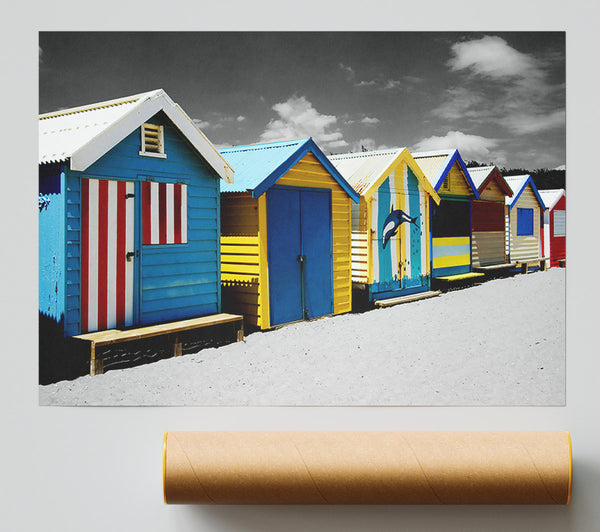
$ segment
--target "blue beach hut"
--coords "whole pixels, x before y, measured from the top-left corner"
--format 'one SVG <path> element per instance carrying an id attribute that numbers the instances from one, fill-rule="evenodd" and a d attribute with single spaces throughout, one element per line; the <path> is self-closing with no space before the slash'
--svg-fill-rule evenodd
<path id="1" fill-rule="evenodd" d="M 55 340 L 109 329 L 134 327 L 220 313 L 219 200 L 219 181 L 232 182 L 233 170 L 182 109 L 160 89 L 128 97 L 39 115 L 39 281 L 40 355 Z M 57 361 L 49 358 L 47 364 L 56 365 Z M 41 367 L 46 359 L 40 356 Z"/>

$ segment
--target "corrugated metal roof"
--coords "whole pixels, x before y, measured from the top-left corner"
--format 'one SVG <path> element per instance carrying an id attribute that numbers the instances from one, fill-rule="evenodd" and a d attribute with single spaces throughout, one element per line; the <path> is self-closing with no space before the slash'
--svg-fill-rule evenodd
<path id="1" fill-rule="evenodd" d="M 552 189 L 550 190 L 539 190 L 539 193 L 547 209 L 551 209 L 555 206 L 565 193 L 565 189 Z"/>
<path id="2" fill-rule="evenodd" d="M 496 166 L 485 166 L 483 167 L 468 167 L 469 175 L 471 176 L 472 180 L 477 188 L 479 189 L 480 187 L 492 172 Z"/>
<path id="3" fill-rule="evenodd" d="M 68 161 L 72 170 L 83 171 L 158 112 L 162 110 L 190 143 L 224 181 L 233 181 L 233 171 L 211 143 L 178 104 L 174 103 L 162 89 L 151 91 L 122 98 L 44 114 L 39 116 L 39 164 Z"/>
<path id="4" fill-rule="evenodd" d="M 441 151 L 420 152 L 412 153 L 413 157 L 433 187 L 437 190 L 438 188 L 438 182 L 441 177 L 440 172 L 444 169 L 447 164 L 448 160 L 456 150 L 439 150 Z"/>
<path id="5" fill-rule="evenodd" d="M 362 194 L 372 186 L 398 157 L 405 148 L 400 148 L 396 149 L 349 153 L 329 156 L 330 160 L 338 170 L 358 193 Z"/>
<path id="6" fill-rule="evenodd" d="M 506 198 L 506 202 L 509 206 L 514 201 L 525 183 L 530 177 L 529 175 L 520 175 L 516 176 L 505 176 L 504 178 L 507 183 L 511 189 L 513 193 L 512 198 Z"/>
<path id="7" fill-rule="evenodd" d="M 253 197 L 257 198 L 272 186 L 291 168 L 296 164 L 308 153 L 312 153 L 332 177 L 355 202 L 359 201 L 359 196 L 356 192 L 315 143 L 312 138 L 261 144 L 223 148 L 220 152 L 234 169 L 236 173 L 236 179 L 234 184 L 223 184 L 220 192 L 236 192 L 251 191 Z"/>
<path id="8" fill-rule="evenodd" d="M 43 114 L 39 116 L 39 164 L 66 161 L 79 149 L 131 111 L 136 104 L 160 92 L 160 89 L 119 99 Z"/>
<path id="9" fill-rule="evenodd" d="M 299 149 L 303 145 L 310 139 L 300 139 L 296 140 L 224 148 L 219 151 L 235 171 L 235 183 L 221 183 L 221 192 L 235 192 L 252 191 Z"/>

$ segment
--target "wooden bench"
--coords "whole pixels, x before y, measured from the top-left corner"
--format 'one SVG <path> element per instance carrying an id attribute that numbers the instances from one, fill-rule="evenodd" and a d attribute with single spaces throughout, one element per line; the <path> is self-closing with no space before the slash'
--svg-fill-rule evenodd
<path id="1" fill-rule="evenodd" d="M 103 360 L 96 357 L 96 347 L 170 334 L 174 335 L 173 342 L 173 356 L 180 356 L 182 352 L 182 344 L 177 333 L 186 331 L 229 323 L 236 324 L 236 333 L 235 340 L 239 342 L 244 340 L 243 316 L 222 313 L 189 319 L 124 330 L 113 329 L 95 332 L 74 336 L 73 339 L 78 342 L 83 342 L 87 345 L 90 355 L 90 375 L 102 374 L 104 370 Z"/>
<path id="2" fill-rule="evenodd" d="M 510 263 L 506 263 L 496 264 L 484 266 L 474 266 L 473 269 L 474 272 L 484 273 L 489 272 L 494 272 L 507 269 L 514 268 L 518 265 L 515 261 Z"/>
<path id="3" fill-rule="evenodd" d="M 548 257 L 543 257 L 545 258 L 530 259 L 522 261 L 516 261 L 516 267 L 521 269 L 521 274 L 527 274 L 530 268 L 528 267 L 539 266 L 540 271 L 545 271 L 546 267 L 546 262 L 548 259 Z"/>
<path id="4" fill-rule="evenodd" d="M 485 273 L 471 272 L 466 273 L 432 278 L 432 288 L 440 288 L 444 291 L 452 289 L 463 288 L 475 284 L 477 280 L 485 277 Z"/>

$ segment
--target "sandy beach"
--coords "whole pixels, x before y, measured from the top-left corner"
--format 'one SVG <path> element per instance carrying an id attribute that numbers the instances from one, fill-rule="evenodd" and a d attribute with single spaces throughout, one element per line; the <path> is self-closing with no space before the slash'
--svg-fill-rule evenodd
<path id="1" fill-rule="evenodd" d="M 289 325 L 277 330 L 249 334 L 244 341 L 134 368 L 109 371 L 105 375 L 83 377 L 40 387 L 40 405 L 564 405 L 565 398 L 565 269 L 556 269 L 494 280 L 465 289 L 447 292 L 438 297 L 358 314 L 348 314 Z"/>

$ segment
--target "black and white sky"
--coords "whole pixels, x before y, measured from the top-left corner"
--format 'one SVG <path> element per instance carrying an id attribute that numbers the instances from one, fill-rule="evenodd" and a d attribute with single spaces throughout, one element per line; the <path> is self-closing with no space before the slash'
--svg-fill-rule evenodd
<path id="1" fill-rule="evenodd" d="M 39 33 L 39 113 L 43 113 L 162 88 L 179 104 L 217 147 L 312 137 L 326 154 L 406 146 L 414 152 L 458 147 L 463 158 L 510 168 L 556 168 L 566 164 L 566 122 L 565 33 L 561 31 L 523 32 L 92 32 L 43 32 Z"/>

